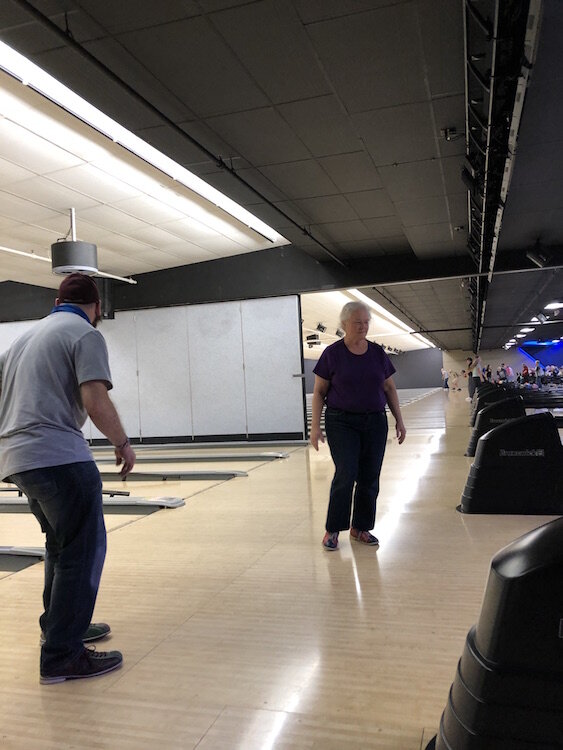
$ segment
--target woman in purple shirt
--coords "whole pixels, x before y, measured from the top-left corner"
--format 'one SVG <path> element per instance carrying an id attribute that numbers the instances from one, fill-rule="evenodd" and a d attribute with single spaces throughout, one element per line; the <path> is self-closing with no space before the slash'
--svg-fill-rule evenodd
<path id="1" fill-rule="evenodd" d="M 350 528 L 351 539 L 369 545 L 378 545 L 379 541 L 370 531 L 374 525 L 381 467 L 385 450 L 388 428 L 385 407 L 387 403 L 396 421 L 396 434 L 400 445 L 407 435 L 400 411 L 398 396 L 392 377 L 395 369 L 381 347 L 366 340 L 370 319 L 369 309 L 361 302 L 349 302 L 341 310 L 341 324 L 346 336 L 325 349 L 314 369 L 315 381 L 312 408 L 311 444 L 318 451 L 318 440 L 325 441 L 319 425 L 322 408 L 326 403 L 325 424 L 327 439 L 336 470 L 331 486 L 329 503 L 323 547 L 328 550 L 337 550 L 339 532 Z"/>

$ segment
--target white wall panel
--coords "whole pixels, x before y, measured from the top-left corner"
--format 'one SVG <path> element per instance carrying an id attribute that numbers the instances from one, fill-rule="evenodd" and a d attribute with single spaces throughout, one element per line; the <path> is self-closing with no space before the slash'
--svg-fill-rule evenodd
<path id="1" fill-rule="evenodd" d="M 99 329 L 105 338 L 108 348 L 110 369 L 114 388 L 110 391 L 110 396 L 117 409 L 123 425 L 129 437 L 135 438 L 140 436 L 139 403 L 135 322 L 135 312 L 116 313 L 114 320 L 104 320 L 101 324 Z M 103 437 L 93 424 L 91 428 L 92 439 Z M 88 435 L 86 424 L 83 432 Z"/>
<path id="2" fill-rule="evenodd" d="M 249 434 L 289 432 L 304 432 L 303 380 L 292 376 L 302 372 L 299 307 L 297 296 L 279 298 L 248 300 L 241 303 L 248 427 Z"/>
<path id="3" fill-rule="evenodd" d="M 114 388 L 110 393 L 129 437 L 148 437 L 304 433 L 302 380 L 293 376 L 302 371 L 298 297 L 291 297 L 207 304 L 116 313 L 115 320 L 104 320 L 99 328 L 107 343 Z M 4 350 L 22 333 L 35 323 L 28 321 L 0 324 L 0 351 Z M 87 439 L 103 437 L 88 419 L 83 428 Z"/>
<path id="4" fill-rule="evenodd" d="M 246 434 L 246 414 L 240 306 L 239 301 L 189 306 L 187 310 L 189 353 L 189 366 L 192 401 L 193 431 L 195 435 L 213 435 Z"/>
<path id="5" fill-rule="evenodd" d="M 190 376 L 188 355 L 187 306 L 157 309 L 140 310 L 135 313 L 139 380 L 140 408 L 140 428 L 143 437 L 168 436 L 192 436 L 191 395 L 189 381 Z"/>

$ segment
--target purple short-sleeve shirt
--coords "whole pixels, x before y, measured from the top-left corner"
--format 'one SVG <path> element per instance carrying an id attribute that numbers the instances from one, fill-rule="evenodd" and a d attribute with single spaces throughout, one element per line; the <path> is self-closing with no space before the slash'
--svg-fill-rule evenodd
<path id="1" fill-rule="evenodd" d="M 379 345 L 368 341 L 368 350 L 362 355 L 356 355 L 349 351 L 342 338 L 325 349 L 312 372 L 330 382 L 326 400 L 327 407 L 358 413 L 384 410 L 387 401 L 382 383 L 396 371 L 388 356 Z"/>

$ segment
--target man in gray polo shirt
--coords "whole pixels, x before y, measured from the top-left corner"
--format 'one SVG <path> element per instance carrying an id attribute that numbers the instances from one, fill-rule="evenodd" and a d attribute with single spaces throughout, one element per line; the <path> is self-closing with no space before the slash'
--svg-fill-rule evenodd
<path id="1" fill-rule="evenodd" d="M 112 387 L 106 344 L 96 326 L 101 318 L 101 306 L 97 286 L 91 277 L 72 273 L 62 281 L 53 310 L 0 356 L 0 479 L 14 484 L 27 496 L 30 507 L 46 535 L 44 611 L 40 618 L 43 641 L 40 664 L 40 682 L 45 684 L 103 674 L 121 666 L 122 656 L 119 651 L 97 652 L 85 648 L 84 643 L 108 635 L 110 626 L 91 622 L 106 551 L 106 534 L 102 510 L 102 496 L 100 475 L 81 429 L 88 415 L 115 447 L 116 464 L 121 466 L 120 476 L 125 477 L 134 467 L 135 456 L 108 392 Z"/>

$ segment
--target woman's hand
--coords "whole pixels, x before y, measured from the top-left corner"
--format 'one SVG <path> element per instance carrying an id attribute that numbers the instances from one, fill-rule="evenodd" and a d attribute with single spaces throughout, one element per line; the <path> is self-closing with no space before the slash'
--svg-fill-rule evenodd
<path id="1" fill-rule="evenodd" d="M 311 427 L 310 436 L 310 441 L 315 450 L 318 451 L 318 446 L 319 440 L 324 443 L 325 439 L 320 427 Z"/>
<path id="2" fill-rule="evenodd" d="M 406 428 L 403 422 L 401 421 L 396 423 L 396 435 L 398 439 L 399 444 L 403 443 L 406 437 Z"/>

